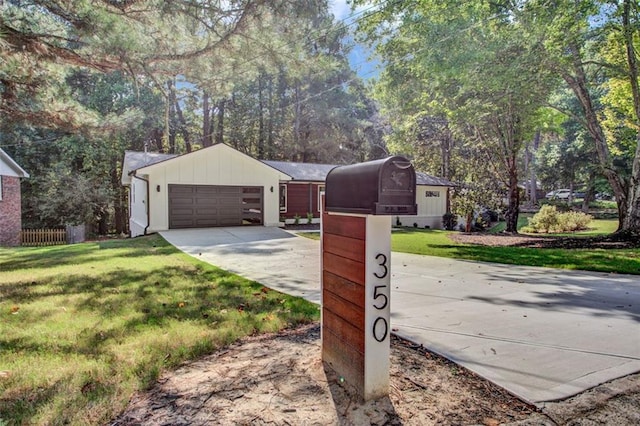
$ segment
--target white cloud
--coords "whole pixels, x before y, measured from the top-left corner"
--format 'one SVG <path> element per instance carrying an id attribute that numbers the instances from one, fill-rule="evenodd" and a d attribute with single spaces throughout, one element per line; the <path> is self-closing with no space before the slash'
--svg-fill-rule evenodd
<path id="1" fill-rule="evenodd" d="M 329 4 L 329 8 L 337 20 L 343 19 L 350 15 L 351 11 L 350 5 L 347 4 L 347 0 L 330 0 Z"/>

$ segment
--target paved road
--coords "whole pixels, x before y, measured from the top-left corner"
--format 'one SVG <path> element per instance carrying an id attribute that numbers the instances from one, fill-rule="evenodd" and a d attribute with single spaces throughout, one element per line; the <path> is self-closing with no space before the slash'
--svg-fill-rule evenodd
<path id="1" fill-rule="evenodd" d="M 391 261 L 392 275 L 391 311 L 392 327 L 397 334 L 419 343 L 481 375 L 525 400 L 540 406 L 546 402 L 562 399 L 616 378 L 640 371 L 640 277 L 492 264 L 406 254 L 393 252 Z M 277 228 L 244 227 L 170 231 L 161 233 L 170 242 L 187 253 L 229 271 L 260 282 L 272 288 L 320 303 L 320 246 L 318 242 L 297 236 Z"/>

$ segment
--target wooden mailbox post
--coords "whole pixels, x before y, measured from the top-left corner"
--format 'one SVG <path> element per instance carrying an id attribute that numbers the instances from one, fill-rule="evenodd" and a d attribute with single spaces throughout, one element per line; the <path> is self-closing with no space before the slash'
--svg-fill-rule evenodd
<path id="1" fill-rule="evenodd" d="M 322 220 L 322 359 L 346 381 L 353 386 L 365 401 L 388 396 L 390 351 L 390 249 L 391 215 L 416 215 L 416 181 L 415 172 L 410 162 L 406 158 L 396 156 L 385 159 L 335 168 L 327 175 L 325 202 Z"/>

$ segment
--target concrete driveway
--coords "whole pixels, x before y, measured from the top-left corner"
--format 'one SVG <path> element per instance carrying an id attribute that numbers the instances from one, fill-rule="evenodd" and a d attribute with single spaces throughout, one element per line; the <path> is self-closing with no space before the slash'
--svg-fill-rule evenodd
<path id="1" fill-rule="evenodd" d="M 406 254 L 393 252 L 392 257 L 391 324 L 394 332 L 426 347 L 481 375 L 527 401 L 543 407 L 544 402 L 562 399 L 610 380 L 640 371 L 640 277 L 492 264 Z M 320 244 L 277 228 L 240 227 L 190 230 L 174 230 L 162 233 L 163 237 L 181 250 L 200 259 L 278 290 L 320 303 Z"/>

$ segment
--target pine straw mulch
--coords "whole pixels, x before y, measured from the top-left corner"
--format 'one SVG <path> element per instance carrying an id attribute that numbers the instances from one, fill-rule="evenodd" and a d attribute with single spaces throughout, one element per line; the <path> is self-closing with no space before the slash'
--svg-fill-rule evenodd
<path id="1" fill-rule="evenodd" d="M 640 248 L 640 237 L 632 235 L 614 234 L 604 236 L 586 237 L 577 237 L 555 236 L 547 235 L 535 236 L 520 234 L 514 234 L 500 233 L 496 234 L 480 233 L 457 233 L 449 235 L 452 240 L 459 243 L 489 246 L 503 246 L 533 248 L 554 249 L 625 249 Z"/>

